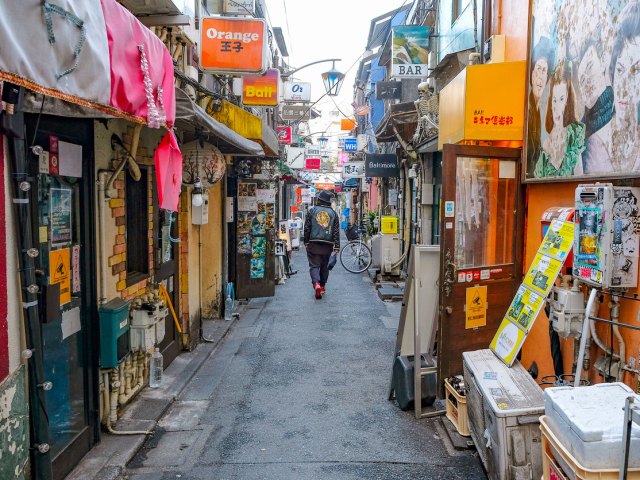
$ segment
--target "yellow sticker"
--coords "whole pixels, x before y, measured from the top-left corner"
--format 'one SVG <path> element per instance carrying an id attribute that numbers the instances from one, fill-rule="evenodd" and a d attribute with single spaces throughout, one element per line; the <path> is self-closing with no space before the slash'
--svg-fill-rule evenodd
<path id="1" fill-rule="evenodd" d="M 520 349 L 526 337 L 525 332 L 519 328 L 508 319 L 504 318 L 489 347 L 506 365 L 511 366 L 515 360 L 516 356 Z"/>
<path id="2" fill-rule="evenodd" d="M 556 259 L 539 253 L 537 253 L 524 279 L 523 283 L 530 288 L 544 297 L 546 297 L 553 285 L 557 276 L 560 272 L 562 267 L 562 261 Z"/>
<path id="3" fill-rule="evenodd" d="M 69 248 L 65 248 L 65 249 L 53 250 L 49 252 L 49 284 L 60 284 L 60 305 L 68 304 L 71 300 L 71 285 L 70 262 L 70 252 Z"/>
<path id="4" fill-rule="evenodd" d="M 487 304 L 487 286 L 475 286 L 466 289 L 466 315 L 465 328 L 469 329 L 486 326 Z"/>
<path id="5" fill-rule="evenodd" d="M 540 310 L 543 304 L 543 297 L 522 285 L 521 284 L 512 302 L 507 311 L 506 317 L 528 333 Z"/>
<path id="6" fill-rule="evenodd" d="M 572 248 L 574 239 L 574 224 L 571 222 L 563 222 L 556 220 L 554 220 L 549 227 L 538 252 L 562 260 L 564 260 Z"/>
<path id="7" fill-rule="evenodd" d="M 42 243 L 47 243 L 48 241 L 48 227 L 46 226 L 40 226 L 39 229 L 39 242 Z"/>

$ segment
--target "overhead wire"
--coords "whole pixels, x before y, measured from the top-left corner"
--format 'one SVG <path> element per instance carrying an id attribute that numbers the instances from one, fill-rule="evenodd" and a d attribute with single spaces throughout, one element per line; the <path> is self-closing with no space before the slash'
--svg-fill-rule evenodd
<path id="1" fill-rule="evenodd" d="M 288 14 L 286 2 L 286 0 L 283 0 L 283 4 L 285 16 L 285 23 L 287 28 L 287 32 L 290 40 L 292 37 L 291 30 L 290 30 Z M 293 57 L 294 51 L 293 53 L 293 48 L 292 43 L 291 41 L 289 47 L 290 53 L 289 58 Z"/>

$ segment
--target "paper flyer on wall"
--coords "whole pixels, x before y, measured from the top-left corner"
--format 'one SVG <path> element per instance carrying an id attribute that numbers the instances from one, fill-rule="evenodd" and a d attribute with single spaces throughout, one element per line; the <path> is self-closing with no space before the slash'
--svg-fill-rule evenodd
<path id="1" fill-rule="evenodd" d="M 540 253 L 560 260 L 564 260 L 573 247 L 574 234 L 575 230 L 573 222 L 562 222 L 555 219 L 551 224 L 538 251 Z"/>

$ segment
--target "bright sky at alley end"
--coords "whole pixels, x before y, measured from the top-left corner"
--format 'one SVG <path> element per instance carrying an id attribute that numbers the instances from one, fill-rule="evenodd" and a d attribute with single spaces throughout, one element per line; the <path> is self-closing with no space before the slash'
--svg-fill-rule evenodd
<path id="1" fill-rule="evenodd" d="M 348 115 L 353 115 L 351 104 L 353 100 L 353 85 L 360 57 L 364 52 L 372 19 L 411 2 L 400 0 L 265 0 L 271 26 L 282 27 L 290 57 L 285 59 L 294 69 L 313 61 L 331 58 L 339 58 L 343 60 L 336 63 L 336 69 L 347 75 L 336 101 L 342 111 Z M 321 78 L 321 73 L 331 69 L 331 62 L 326 62 L 306 68 L 295 74 L 294 79 L 312 83 L 312 101 L 318 100 L 325 92 Z M 331 99 L 326 97 L 317 103 L 317 108 L 325 113 L 336 109 Z"/>

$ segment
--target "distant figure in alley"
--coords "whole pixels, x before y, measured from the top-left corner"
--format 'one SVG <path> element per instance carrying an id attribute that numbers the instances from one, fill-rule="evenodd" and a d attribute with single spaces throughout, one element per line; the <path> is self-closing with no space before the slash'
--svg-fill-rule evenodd
<path id="1" fill-rule="evenodd" d="M 316 206 L 310 209 L 305 219 L 304 230 L 304 239 L 310 271 L 311 279 L 315 293 L 315 299 L 321 299 L 325 292 L 325 288 L 329 275 L 329 262 L 332 252 L 338 253 L 340 248 L 340 232 L 338 215 L 331 206 L 332 193 L 323 190 L 316 196 Z"/>

